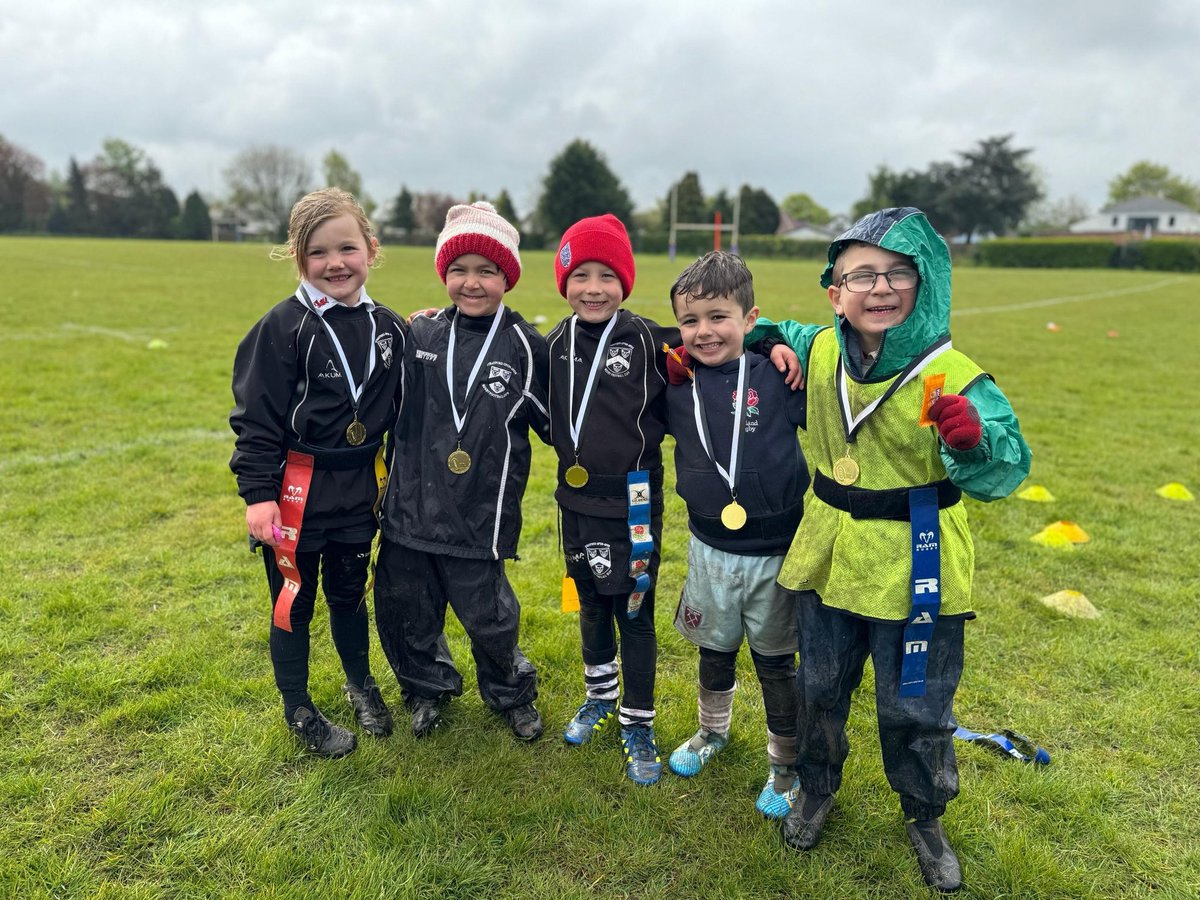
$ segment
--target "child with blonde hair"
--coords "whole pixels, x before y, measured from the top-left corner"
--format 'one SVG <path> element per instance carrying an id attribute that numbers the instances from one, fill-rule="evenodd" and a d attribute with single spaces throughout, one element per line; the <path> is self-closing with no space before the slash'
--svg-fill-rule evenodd
<path id="1" fill-rule="evenodd" d="M 364 289 L 369 271 L 378 259 L 378 242 L 361 206 L 345 191 L 330 187 L 304 196 L 291 210 L 286 254 L 294 260 L 300 282 L 295 292 L 274 306 L 252 327 L 237 349 L 233 370 L 234 407 L 229 422 L 237 438 L 230 464 L 243 499 L 252 551 L 261 546 L 273 608 L 269 651 L 288 726 L 312 753 L 338 758 L 356 749 L 354 733 L 327 720 L 308 693 L 310 627 L 320 578 L 330 613 L 330 631 L 347 679 L 343 690 L 362 728 L 381 737 L 392 731 L 392 717 L 368 668 L 369 625 L 365 594 L 383 470 L 383 436 L 395 423 L 403 384 L 401 363 L 408 328 L 393 312 L 375 303 Z"/>

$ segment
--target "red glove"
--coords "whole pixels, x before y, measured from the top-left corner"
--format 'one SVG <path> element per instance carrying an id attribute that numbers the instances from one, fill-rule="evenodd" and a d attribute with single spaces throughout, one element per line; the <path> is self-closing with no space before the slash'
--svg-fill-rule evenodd
<path id="1" fill-rule="evenodd" d="M 975 407 L 964 395 L 944 394 L 931 405 L 928 414 L 929 418 L 934 421 L 942 440 L 953 449 L 963 451 L 976 447 L 981 440 L 982 432 L 980 417 Z"/>
<path id="2" fill-rule="evenodd" d="M 669 383 L 673 385 L 687 384 L 692 377 L 692 368 L 693 364 L 686 349 L 681 345 L 673 350 L 667 348 L 664 342 L 664 348 L 666 352 L 666 364 Z"/>

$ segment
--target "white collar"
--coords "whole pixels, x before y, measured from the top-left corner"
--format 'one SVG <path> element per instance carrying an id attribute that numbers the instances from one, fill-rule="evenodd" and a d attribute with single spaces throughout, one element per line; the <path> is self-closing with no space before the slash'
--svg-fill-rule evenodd
<path id="1" fill-rule="evenodd" d="M 306 280 L 302 280 L 294 295 L 297 300 L 321 317 L 330 309 L 336 306 L 351 309 L 363 307 L 369 310 L 376 305 L 366 292 L 365 284 L 360 288 L 359 301 L 353 307 L 328 297 L 318 290 Z M 311 302 L 305 302 L 305 292 Z"/>

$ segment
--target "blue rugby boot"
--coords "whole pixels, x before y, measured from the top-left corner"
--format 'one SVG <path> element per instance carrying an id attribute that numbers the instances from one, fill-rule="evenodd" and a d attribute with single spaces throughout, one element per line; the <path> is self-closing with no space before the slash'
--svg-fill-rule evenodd
<path id="1" fill-rule="evenodd" d="M 670 756 L 668 764 L 672 772 L 683 777 L 692 777 L 698 774 L 711 758 L 728 744 L 729 738 L 727 734 L 721 734 L 701 728 L 693 737 L 679 746 Z"/>
<path id="2" fill-rule="evenodd" d="M 626 776 L 635 783 L 642 786 L 648 786 L 657 783 L 661 776 L 662 767 L 652 724 L 621 726 L 621 736 L 622 748 L 626 761 Z"/>
<path id="3" fill-rule="evenodd" d="M 800 790 L 798 777 L 794 768 L 772 764 L 765 784 L 756 802 L 756 809 L 767 818 L 776 820 L 785 818 L 791 809 Z"/>
<path id="4" fill-rule="evenodd" d="M 564 731 L 564 740 L 571 745 L 581 745 L 588 742 L 601 731 L 606 724 L 616 715 L 616 700 L 608 700 L 589 698 L 578 710 Z"/>

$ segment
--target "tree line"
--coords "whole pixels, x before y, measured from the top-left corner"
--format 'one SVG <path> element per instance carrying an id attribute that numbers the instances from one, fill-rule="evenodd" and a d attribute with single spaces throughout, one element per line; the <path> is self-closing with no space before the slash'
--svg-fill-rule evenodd
<path id="1" fill-rule="evenodd" d="M 1024 228 L 1060 229 L 1089 214 L 1086 206 L 1074 198 L 1048 204 L 1029 148 L 1013 147 L 1011 135 L 987 137 L 952 161 L 934 161 L 925 168 L 894 171 L 882 165 L 868 175 L 866 193 L 845 216 L 834 215 L 804 192 L 791 193 L 778 204 L 765 189 L 743 184 L 733 196 L 725 188 L 706 196 L 696 171 L 685 172 L 649 210 L 635 212 L 630 195 L 601 152 L 587 141 L 575 139 L 550 161 L 535 208 L 520 216 L 507 190 L 458 198 L 436 191 L 411 192 L 405 184 L 375 217 L 393 239 L 427 243 L 440 231 L 450 205 L 488 198 L 504 216 L 521 227 L 526 247 L 553 244 L 565 228 L 581 217 L 610 212 L 625 222 L 633 235 L 668 230 L 671 193 L 675 195 L 678 222 L 710 222 L 718 212 L 726 223 L 732 222 L 736 198 L 740 207 L 739 231 L 747 235 L 776 233 L 783 221 L 836 228 L 867 211 L 888 206 L 920 206 L 942 233 L 971 240 L 985 234 L 1006 235 Z M 100 154 L 82 164 L 72 157 L 65 177 L 48 173 L 42 160 L 0 135 L 0 232 L 16 232 L 205 240 L 213 237 L 214 208 L 196 189 L 181 202 L 146 152 L 121 139 L 104 140 Z M 223 172 L 228 195 L 213 201 L 222 218 L 258 225 L 264 239 L 282 239 L 292 203 L 317 185 L 306 159 L 287 148 L 265 144 L 238 152 Z M 1157 163 L 1141 160 L 1109 183 L 1110 202 L 1141 196 L 1162 196 L 1200 209 L 1200 187 Z M 373 216 L 378 205 L 363 193 L 361 176 L 339 152 L 331 149 L 321 162 L 321 183 L 351 191 Z"/>

